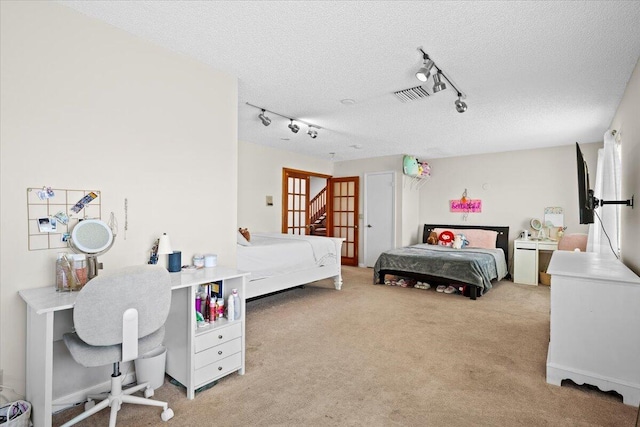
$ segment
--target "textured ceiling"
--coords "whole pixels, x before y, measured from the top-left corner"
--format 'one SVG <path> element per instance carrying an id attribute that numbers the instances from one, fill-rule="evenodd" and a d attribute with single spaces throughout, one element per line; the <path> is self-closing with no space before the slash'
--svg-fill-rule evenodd
<path id="1" fill-rule="evenodd" d="M 444 2 L 295 1 L 60 1 L 70 7 L 173 50 L 181 52 L 239 78 L 238 139 L 336 161 L 396 154 L 412 154 L 424 159 L 535 148 L 601 141 L 612 119 L 640 53 L 640 2 L 606 1 L 527 1 L 448 1 Z M 422 46 L 440 68 L 444 70 L 467 96 L 468 110 L 460 115 L 455 109 L 456 92 L 450 88 L 420 101 L 401 103 L 392 92 L 420 84 L 413 74 L 423 62 L 417 48 Z M 265 128 L 257 118 L 259 111 L 248 106 L 246 102 L 323 127 L 315 140 L 306 135 L 306 126 L 296 135 L 287 128 L 289 121 L 269 113 L 273 123 Z M 340 100 L 348 98 L 357 102 L 346 106 Z"/>

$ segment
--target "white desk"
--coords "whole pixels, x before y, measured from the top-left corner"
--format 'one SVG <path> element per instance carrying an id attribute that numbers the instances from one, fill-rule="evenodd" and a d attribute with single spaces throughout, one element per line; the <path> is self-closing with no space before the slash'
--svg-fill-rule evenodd
<path id="1" fill-rule="evenodd" d="M 172 307 L 166 324 L 165 343 L 167 350 L 167 373 L 187 387 L 187 398 L 193 399 L 196 388 L 235 371 L 244 374 L 245 360 L 245 284 L 248 273 L 222 267 L 215 267 L 189 272 L 171 273 L 172 287 Z M 51 426 L 52 412 L 85 400 L 87 394 L 103 392 L 109 390 L 112 367 L 86 368 L 74 362 L 62 340 L 63 334 L 72 330 L 72 311 L 78 292 L 66 293 L 56 292 L 53 285 L 47 287 L 22 290 L 18 292 L 27 305 L 26 378 L 26 399 L 32 403 L 32 419 L 35 426 Z M 223 280 L 226 298 L 233 288 L 237 288 L 241 297 L 241 319 L 234 321 L 220 320 L 213 326 L 197 329 L 194 304 L 197 285 Z M 234 331 L 233 338 L 236 344 L 230 357 L 220 357 L 217 346 L 214 353 L 212 348 L 223 343 L 225 352 L 229 350 L 226 331 Z M 121 364 L 121 370 L 126 373 L 125 383 L 134 381 L 133 363 Z M 214 342 L 222 334 L 221 342 Z"/>
<path id="2" fill-rule="evenodd" d="M 540 251 L 556 251 L 558 246 L 557 241 L 545 240 L 528 240 L 518 239 L 514 241 L 514 283 L 533 285 L 538 285 L 539 280 L 540 262 Z"/>
<path id="3" fill-rule="evenodd" d="M 637 407 L 640 402 L 640 278 L 617 259 L 589 252 L 555 251 L 547 271 L 551 274 L 551 291 L 550 338 L 546 368 L 546 379 L 548 383 L 560 386 L 563 379 L 570 379 L 577 383 L 594 385 L 604 391 L 614 390 L 623 396 L 623 403 Z"/>

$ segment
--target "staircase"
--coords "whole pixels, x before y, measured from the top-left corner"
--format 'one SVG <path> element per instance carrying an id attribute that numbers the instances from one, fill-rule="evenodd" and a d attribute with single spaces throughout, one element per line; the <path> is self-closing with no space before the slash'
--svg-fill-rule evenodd
<path id="1" fill-rule="evenodd" d="M 309 202 L 310 222 L 310 235 L 327 236 L 326 223 L 326 186 Z"/>
<path id="2" fill-rule="evenodd" d="M 322 236 L 326 236 L 326 213 L 324 213 L 314 221 L 310 226 L 310 234 L 313 235 Z"/>

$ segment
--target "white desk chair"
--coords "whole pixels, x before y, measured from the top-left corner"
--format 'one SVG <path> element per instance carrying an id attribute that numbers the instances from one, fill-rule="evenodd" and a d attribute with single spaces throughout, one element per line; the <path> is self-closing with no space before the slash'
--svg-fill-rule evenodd
<path id="1" fill-rule="evenodd" d="M 125 268 L 109 273 L 105 273 L 89 281 L 78 294 L 75 304 L 73 314 L 75 333 L 63 334 L 64 341 L 75 361 L 86 367 L 93 367 L 113 364 L 113 373 L 111 377 L 111 390 L 106 398 L 94 406 L 91 399 L 85 406 L 86 411 L 63 425 L 70 426 L 109 406 L 111 409 L 109 427 L 115 427 L 117 414 L 122 403 L 157 406 L 162 407 L 161 419 L 166 422 L 174 416 L 167 403 L 131 395 L 145 388 L 145 398 L 154 395 L 147 382 L 122 391 L 123 377 L 120 372 L 119 363 L 132 360 L 162 345 L 165 331 L 164 325 L 169 312 L 171 300 L 171 280 L 167 270 L 157 265 L 146 265 Z"/>

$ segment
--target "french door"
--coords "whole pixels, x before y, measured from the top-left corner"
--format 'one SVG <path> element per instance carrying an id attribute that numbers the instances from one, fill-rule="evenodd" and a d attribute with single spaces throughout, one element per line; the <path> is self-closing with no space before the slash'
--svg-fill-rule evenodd
<path id="1" fill-rule="evenodd" d="M 359 193 L 359 177 L 353 177 L 330 178 L 328 186 L 328 199 L 330 202 L 328 208 L 329 213 L 328 220 L 327 229 L 332 237 L 341 237 L 345 239 L 342 248 L 342 265 L 358 266 L 358 241 L 359 235 L 358 231 Z"/>
<path id="2" fill-rule="evenodd" d="M 302 235 L 309 233 L 309 215 L 308 211 L 309 197 L 308 191 L 309 187 L 310 175 L 303 171 L 299 171 L 283 168 L 283 206 L 282 233 Z"/>

